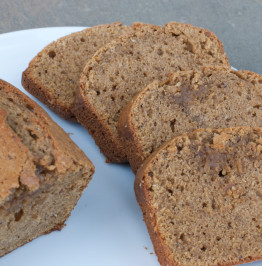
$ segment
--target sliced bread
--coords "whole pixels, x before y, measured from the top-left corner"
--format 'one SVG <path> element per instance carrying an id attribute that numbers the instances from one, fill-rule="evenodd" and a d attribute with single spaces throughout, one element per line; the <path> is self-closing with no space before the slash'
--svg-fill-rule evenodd
<path id="1" fill-rule="evenodd" d="M 22 80 L 22 84 L 25 89 L 45 104 L 56 113 L 67 120 L 76 121 L 75 117 L 71 110 L 75 96 L 75 92 L 79 84 L 79 79 L 84 67 L 89 59 L 93 56 L 96 51 L 107 43 L 121 35 L 130 31 L 131 27 L 121 25 L 121 23 L 109 24 L 101 25 L 68 35 L 53 42 L 46 47 L 30 62 L 28 67 L 23 73 Z"/>
<path id="2" fill-rule="evenodd" d="M 155 251 L 161 265 L 175 266 L 194 265 L 235 265 L 262 259 L 262 128 L 241 127 L 240 128 L 218 129 L 200 129 L 190 134 L 176 137 L 164 145 L 147 159 L 145 163 L 139 170 L 135 180 L 135 190 L 137 199 L 143 212 L 144 219 L 153 243 Z"/>
<path id="3" fill-rule="evenodd" d="M 4 81 L 0 80 L 0 143 L 1 147 L 0 154 L 0 257 L 39 236 L 55 230 L 61 230 L 83 191 L 88 184 L 94 172 L 94 166 L 80 149 L 73 143 L 69 137 L 58 125 L 54 123 L 45 111 L 17 89 Z"/>
<path id="4" fill-rule="evenodd" d="M 155 81 L 134 97 L 134 98 L 126 107 L 121 114 L 118 123 L 118 129 L 122 139 L 129 161 L 134 172 L 136 172 L 145 159 L 162 144 L 175 136 L 193 131 L 198 128 L 217 128 L 239 126 L 262 126 L 262 76 L 246 71 L 236 71 L 223 68 L 205 67 L 201 70 L 196 71 L 183 71 L 175 73 L 166 81 L 162 83 Z"/>
<path id="5" fill-rule="evenodd" d="M 137 93 L 154 80 L 165 80 L 167 74 L 172 73 L 178 70 L 187 70 L 195 68 L 199 68 L 205 65 L 222 65 L 229 66 L 228 60 L 223 50 L 223 46 L 214 34 L 207 30 L 189 25 L 171 22 L 164 27 L 151 25 L 147 24 L 137 23 L 132 26 L 134 32 L 127 35 L 123 36 L 100 49 L 87 64 L 80 79 L 80 87 L 77 93 L 74 112 L 79 122 L 88 129 L 102 152 L 110 162 L 123 162 L 127 161 L 126 155 L 119 139 L 117 131 L 117 123 L 121 110 L 132 98 Z"/>

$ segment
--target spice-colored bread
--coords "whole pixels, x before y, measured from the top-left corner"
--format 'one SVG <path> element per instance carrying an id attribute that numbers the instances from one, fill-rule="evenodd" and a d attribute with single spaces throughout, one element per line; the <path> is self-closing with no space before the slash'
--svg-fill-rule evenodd
<path id="1" fill-rule="evenodd" d="M 114 39 L 125 33 L 130 32 L 131 27 L 121 25 L 121 23 L 109 24 L 101 25 L 86 29 L 82 31 L 70 34 L 53 42 L 46 47 L 34 58 L 33 58 L 28 67 L 23 73 L 22 80 L 22 84 L 25 89 L 45 104 L 56 113 L 67 120 L 76 121 L 76 119 L 71 110 L 75 96 L 75 92 L 79 84 L 79 79 L 85 65 L 98 49 Z"/>
<path id="2" fill-rule="evenodd" d="M 137 93 L 154 80 L 165 80 L 167 75 L 179 70 L 189 70 L 195 68 L 199 68 L 205 65 L 223 65 L 229 67 L 228 60 L 223 50 L 223 46 L 214 34 L 207 30 L 185 24 L 170 22 L 165 27 L 155 26 L 149 24 L 137 23 L 132 26 L 134 31 L 128 35 L 122 36 L 99 50 L 87 64 L 80 79 L 80 87 L 77 93 L 74 112 L 78 120 L 83 126 L 87 128 L 95 140 L 101 151 L 110 162 L 126 162 L 127 158 L 117 132 L 117 123 L 121 110 L 132 98 Z"/>
<path id="3" fill-rule="evenodd" d="M 238 126 L 247 126 L 262 127 L 262 76 L 248 71 L 236 71 L 223 68 L 205 67 L 201 70 L 189 71 L 183 71 L 175 73 L 166 81 L 162 83 L 155 81 L 138 94 L 132 100 L 121 113 L 118 123 L 118 130 L 123 142 L 129 161 L 134 172 L 136 172 L 145 159 L 161 145 L 172 138 L 183 133 L 188 133 L 198 128 L 218 128 Z"/>
<path id="4" fill-rule="evenodd" d="M 55 230 L 61 230 L 83 191 L 88 184 L 94 172 L 94 168 L 92 164 L 82 151 L 74 144 L 66 133 L 55 123 L 51 119 L 44 110 L 13 86 L 4 81 L 0 80 L 0 143 L 1 147 L 0 154 L 0 257 L 37 237 Z"/>
<path id="5" fill-rule="evenodd" d="M 235 265 L 262 259 L 262 128 L 239 127 L 226 129 L 200 129 L 190 134 L 176 137 L 165 144 L 150 156 L 139 170 L 135 180 L 135 188 L 136 196 L 142 210 L 145 222 L 152 240 L 156 254 L 161 265 L 179 266 L 204 265 Z"/>

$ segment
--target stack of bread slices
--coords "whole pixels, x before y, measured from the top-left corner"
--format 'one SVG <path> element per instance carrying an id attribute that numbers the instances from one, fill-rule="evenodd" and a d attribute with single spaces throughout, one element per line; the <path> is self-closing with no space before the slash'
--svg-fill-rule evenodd
<path id="1" fill-rule="evenodd" d="M 123 163 L 128 161 L 136 175 L 135 188 L 137 199 L 141 207 L 159 262 L 163 265 L 232 265 L 262 259 L 262 76 L 248 71 L 240 71 L 232 70 L 222 44 L 214 34 L 208 30 L 183 23 L 169 22 L 164 27 L 141 23 L 135 23 L 131 26 L 124 26 L 119 23 L 96 26 L 64 37 L 48 45 L 32 60 L 22 76 L 22 85 L 31 93 L 63 118 L 81 123 L 92 136 L 109 163 Z"/>

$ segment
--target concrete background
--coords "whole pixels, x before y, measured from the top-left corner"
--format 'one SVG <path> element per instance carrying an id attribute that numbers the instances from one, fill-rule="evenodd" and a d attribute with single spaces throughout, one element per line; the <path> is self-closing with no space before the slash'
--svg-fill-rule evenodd
<path id="1" fill-rule="evenodd" d="M 207 28 L 213 31 L 224 44 L 225 50 L 229 58 L 231 65 L 239 69 L 247 69 L 262 74 L 262 0 L 151 0 L 135 0 L 131 1 L 123 0 L 113 0 L 109 1 L 105 0 L 25 0 L 0 0 L 0 34 L 7 32 L 40 27 L 65 26 L 90 26 L 117 21 L 121 21 L 125 24 L 131 24 L 132 22 L 139 21 L 163 25 L 169 21 L 184 22 Z"/>

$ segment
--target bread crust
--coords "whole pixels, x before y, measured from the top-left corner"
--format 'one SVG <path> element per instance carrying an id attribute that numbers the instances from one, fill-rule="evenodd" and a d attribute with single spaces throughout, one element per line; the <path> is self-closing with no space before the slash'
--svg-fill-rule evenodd
<path id="1" fill-rule="evenodd" d="M 5 81 L 0 79 L 0 88 L 4 88 L 7 93 L 9 92 L 15 95 L 21 99 L 21 101 L 33 108 L 39 118 L 45 126 L 43 127 L 48 133 L 52 138 L 55 144 L 55 148 L 60 152 L 57 154 L 63 153 L 69 155 L 74 158 L 75 161 L 79 163 L 79 165 L 88 166 L 93 163 L 86 157 L 80 148 L 75 145 L 75 144 L 63 130 L 62 128 L 55 123 L 43 108 L 33 101 L 27 96 L 13 86 L 9 83 Z M 66 142 L 64 138 L 66 138 Z"/>
<path id="2" fill-rule="evenodd" d="M 77 122 L 77 120 L 71 110 L 65 106 L 61 105 L 55 101 L 54 100 L 52 95 L 48 92 L 44 86 L 36 81 L 30 74 L 30 64 L 29 66 L 22 74 L 22 80 L 21 82 L 23 87 L 31 94 L 43 103 L 54 112 L 60 116 L 61 117 L 71 122 Z"/>
<path id="3" fill-rule="evenodd" d="M 128 161 L 123 150 L 123 149 L 115 139 L 111 132 L 108 128 L 104 126 L 103 120 L 90 104 L 84 98 L 79 91 L 76 93 L 76 97 L 74 106 L 73 111 L 77 118 L 78 122 L 82 124 L 88 131 L 93 138 L 100 149 L 101 153 L 105 155 L 107 163 L 124 163 Z M 82 85 L 80 82 L 80 92 Z"/>
<path id="4" fill-rule="evenodd" d="M 158 259 L 159 263 L 164 266 L 178 266 L 178 264 L 173 264 L 172 260 L 169 258 L 170 254 L 169 255 L 168 249 L 160 235 L 160 234 L 157 228 L 156 229 L 156 224 L 154 214 L 148 200 L 148 195 L 146 192 L 146 184 L 140 185 L 144 183 L 143 176 L 146 171 L 146 165 L 151 161 L 149 160 L 148 159 L 146 163 L 145 161 L 145 167 L 141 167 L 137 174 L 135 178 L 134 186 L 136 198 L 142 211 L 143 215 L 143 219 L 146 224 L 154 249 Z"/>
<path id="5" fill-rule="evenodd" d="M 120 138 L 121 143 L 125 150 L 125 154 L 127 154 L 127 157 L 131 167 L 132 171 L 136 174 L 137 171 L 146 158 L 144 158 L 143 153 L 143 148 L 142 150 L 140 143 L 136 140 L 138 140 L 138 138 L 131 120 L 132 112 L 137 100 L 143 96 L 144 92 L 146 92 L 151 85 L 157 88 L 159 83 L 158 81 L 154 81 L 150 84 L 140 92 L 134 96 L 132 100 L 125 106 L 120 114 L 118 121 L 117 127 Z"/>
<path id="6" fill-rule="evenodd" d="M 21 172 L 17 177 L 19 181 L 19 186 L 12 190 L 1 202 L 1 211 L 10 207 L 8 214 L 12 216 L 16 213 L 17 208 L 23 211 L 21 216 L 30 218 L 31 231 L 25 236 L 21 233 L 22 237 L 17 239 L 15 238 L 19 233 L 18 231 L 20 218 L 18 217 L 14 225 L 12 220 L 1 212 L 2 222 L 6 221 L 10 221 L 11 227 L 10 231 L 14 237 L 9 246 L 2 246 L 0 256 L 2 256 L 12 251 L 13 249 L 23 245 L 40 235 L 47 234 L 55 230 L 61 230 L 63 227 L 78 199 L 88 184 L 91 179 L 95 169 L 92 163 L 85 155 L 73 142 L 70 138 L 50 117 L 43 109 L 12 85 L 0 79 L 0 90 L 4 95 L 7 100 L 27 108 L 29 113 L 35 114 L 30 119 L 37 128 L 37 132 L 41 132 L 41 137 L 50 140 L 49 144 L 52 150 L 50 153 L 51 161 L 46 160 L 47 153 L 40 158 L 27 148 L 27 160 L 22 169 L 25 170 L 25 177 L 23 184 Z M 40 223 L 36 230 L 36 223 L 32 217 L 42 216 L 37 209 L 38 203 L 47 210 L 47 204 L 52 211 L 58 211 L 52 208 L 45 202 L 47 193 L 52 196 L 56 197 L 58 206 L 63 206 L 63 213 L 59 213 L 53 220 L 47 214 L 45 222 Z M 44 147 L 45 142 L 40 142 L 40 144 L 33 144 L 39 137 L 33 134 L 28 126 L 27 131 L 31 132 L 33 141 L 28 144 L 21 141 L 23 146 L 30 145 L 41 148 Z M 33 169 L 38 182 L 38 187 L 32 187 L 32 173 L 28 170 Z M 9 112 L 9 107 L 5 108 L 5 101 L 2 108 L 0 104 L 0 111 L 4 109 L 6 116 Z M 13 134 L 17 136 L 12 138 L 14 141 L 21 136 L 14 130 Z M 34 211 L 28 207 L 33 201 L 35 205 Z M 56 189 L 58 185 L 60 190 L 52 190 L 53 184 Z M 2 152 L 3 158 L 8 156 L 3 150 Z M 30 168 L 26 167 L 28 161 L 31 163 Z M 54 199 L 49 198 L 49 202 Z M 20 154 L 14 154 L 16 157 Z M 1 241 L 5 240 L 4 236 Z M 64 193 L 68 193 L 66 197 Z M 41 171 L 45 172 L 42 175 Z M 44 212 L 42 207 L 41 212 Z M 24 122 L 27 122 L 25 118 Z"/>
<path id="7" fill-rule="evenodd" d="M 143 101 L 143 97 L 147 91 L 152 91 L 156 90 L 167 83 L 172 79 L 172 75 L 170 75 L 170 79 L 168 79 L 160 84 L 158 81 L 154 81 L 141 91 L 133 97 L 133 99 L 125 106 L 120 114 L 119 120 L 117 125 L 118 131 L 122 145 L 125 149 L 129 162 L 134 173 L 136 173 L 138 169 L 146 158 L 147 157 L 142 147 L 142 143 L 139 136 L 134 124 L 134 118 L 138 114 L 134 111 Z M 250 72 L 252 71 L 242 70 L 236 71 L 221 67 L 203 67 L 201 72 L 205 73 L 205 72 L 209 73 L 213 71 L 228 71 L 244 80 L 249 80 L 253 81 L 257 80 L 261 82 L 262 76 L 256 73 Z M 260 90 L 254 82 L 253 84 L 255 89 L 260 93 Z M 182 73 L 189 73 L 193 71 L 186 71 Z"/>
<path id="8" fill-rule="evenodd" d="M 79 32 L 76 32 L 63 37 L 53 42 L 48 45 L 33 58 L 29 64 L 28 68 L 23 72 L 22 77 L 22 84 L 25 89 L 61 117 L 69 121 L 74 122 L 78 122 L 74 114 L 71 109 L 72 109 L 72 104 L 63 101 L 53 93 L 48 90 L 48 86 L 40 81 L 38 77 L 35 76 L 32 72 L 38 58 L 40 58 L 50 49 L 55 46 L 56 43 L 66 41 L 79 35 L 79 36 L 91 34 L 96 31 L 100 32 L 99 28 L 100 29 L 104 29 L 109 28 L 109 31 L 115 28 L 116 30 L 121 29 L 128 29 L 128 26 L 122 26 L 122 22 L 114 22 L 116 23 L 100 25 L 90 28 L 85 29 Z"/>
<path id="9" fill-rule="evenodd" d="M 178 136 L 167 142 L 161 146 L 155 151 L 146 159 L 138 170 L 135 177 L 134 186 L 135 193 L 137 201 L 142 211 L 143 215 L 143 220 L 145 221 L 150 237 L 152 241 L 155 252 L 158 258 L 159 263 L 164 266 L 179 266 L 178 262 L 174 261 L 172 258 L 172 254 L 170 253 L 168 248 L 161 236 L 159 231 L 156 225 L 156 219 L 155 214 L 151 206 L 149 198 L 148 190 L 150 186 L 146 181 L 145 175 L 146 176 L 149 170 L 150 165 L 154 162 L 159 151 L 163 150 L 175 143 L 179 143 L 179 140 L 187 137 L 199 132 L 213 129 L 198 129 L 193 132 L 189 134 L 185 134 Z M 258 257 L 249 257 L 231 262 L 227 263 L 221 263 L 216 265 L 223 266 L 230 266 L 243 264 L 260 260 L 262 260 L 262 256 Z M 248 127 L 242 127 L 245 131 Z M 261 127 L 257 129 L 261 131 Z M 232 129 L 224 129 L 229 131 Z"/>
<path id="10" fill-rule="evenodd" d="M 78 120 L 85 128 L 89 129 L 89 133 L 95 138 L 96 138 L 96 142 L 101 150 L 110 162 L 126 162 L 126 154 L 124 150 L 119 136 L 114 133 L 109 126 L 106 120 L 101 118 L 98 111 L 95 109 L 94 105 L 90 99 L 88 99 L 88 95 L 85 95 L 85 90 L 89 89 L 87 84 L 88 80 L 87 78 L 89 69 L 92 69 L 93 64 L 96 64 L 96 61 L 101 59 L 100 56 L 104 53 L 128 38 L 128 37 L 132 36 L 132 33 L 123 35 L 116 40 L 114 40 L 102 48 L 99 49 L 93 57 L 87 64 L 80 79 L 80 85 L 77 98 L 75 105 L 78 105 L 80 102 L 83 106 L 83 110 L 81 112 L 86 112 L 85 116 L 92 120 L 92 124 L 88 123 L 88 119 L 85 119 L 78 117 L 81 113 L 76 110 L 80 109 L 76 106 L 73 110 Z M 173 28 L 177 25 L 181 25 L 181 23 L 170 22 L 163 27 L 159 26 L 155 26 L 150 24 L 138 23 L 134 23 L 132 27 L 138 35 L 143 33 L 143 31 L 153 32 L 161 30 L 166 33 L 171 32 Z M 225 66 L 229 67 L 229 63 L 227 58 L 223 50 L 223 45 L 213 33 L 207 30 L 198 28 L 188 24 L 183 24 L 191 30 L 199 29 L 204 31 L 206 35 L 216 43 L 220 52 L 224 55 L 224 61 Z M 91 132 L 96 130 L 96 135 Z M 139 147 L 134 147 L 135 151 Z M 80 96 L 81 94 L 81 101 L 79 100 Z M 97 129 L 99 129 L 100 133 L 98 133 Z M 135 165 L 131 168 L 135 169 Z"/>

